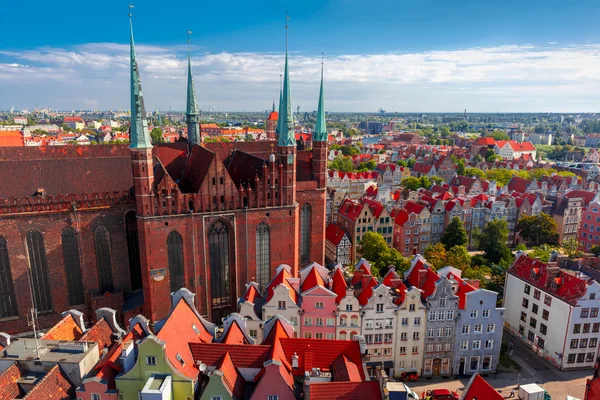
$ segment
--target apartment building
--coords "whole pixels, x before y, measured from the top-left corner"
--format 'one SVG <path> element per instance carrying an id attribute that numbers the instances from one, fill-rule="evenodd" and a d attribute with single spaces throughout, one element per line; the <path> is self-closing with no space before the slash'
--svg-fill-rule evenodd
<path id="1" fill-rule="evenodd" d="M 397 327 L 395 349 L 395 376 L 412 372 L 420 375 L 423 367 L 424 346 L 426 327 L 427 310 L 422 301 L 422 290 L 415 287 L 408 289 L 403 285 L 402 289 L 397 291 L 399 298 L 395 301 L 398 305 L 397 312 Z"/>
<path id="2" fill-rule="evenodd" d="M 581 223 L 580 223 L 578 240 L 581 248 L 588 251 L 595 246 L 600 246 L 600 199 L 592 202 L 583 210 Z"/>

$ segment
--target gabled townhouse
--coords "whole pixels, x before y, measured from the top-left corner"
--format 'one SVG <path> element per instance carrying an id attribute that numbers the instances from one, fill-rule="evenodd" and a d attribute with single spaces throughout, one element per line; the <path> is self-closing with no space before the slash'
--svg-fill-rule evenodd
<path id="1" fill-rule="evenodd" d="M 254 282 L 246 283 L 246 290 L 243 296 L 238 300 L 238 306 L 239 314 L 243 316 L 246 321 L 246 325 L 249 336 L 253 338 L 257 342 L 262 342 L 263 336 L 262 338 L 263 331 L 262 327 L 263 323 L 262 317 L 263 307 L 265 299 L 260 292 L 258 283 Z"/>
<path id="2" fill-rule="evenodd" d="M 504 295 L 505 318 L 508 329 L 533 350 L 561 370 L 592 369 L 597 358 L 600 333 L 600 283 L 580 272 L 575 275 L 559 268 L 555 262 L 544 263 L 536 259 L 531 258 L 522 252 L 518 252 L 514 263 L 507 272 Z"/>
<path id="3" fill-rule="evenodd" d="M 427 376 L 449 376 L 453 373 L 452 364 L 454 357 L 454 352 L 456 321 L 459 303 L 459 298 L 452 290 L 454 284 L 446 277 L 440 278 L 422 256 L 416 255 L 411 262 L 411 266 L 406 273 L 408 284 L 422 290 L 422 298 L 426 302 L 427 310 L 426 334 L 424 344 L 424 361 L 422 375 Z"/>
<path id="4" fill-rule="evenodd" d="M 354 340 L 357 335 L 360 335 L 361 329 L 361 312 L 359 300 L 355 296 L 355 291 L 353 287 L 347 285 L 343 270 L 341 266 L 337 265 L 334 269 L 332 276 L 332 289 L 337 295 L 336 301 L 337 305 L 336 339 L 341 340 Z"/>
<path id="5" fill-rule="evenodd" d="M 600 246 L 600 195 L 597 199 L 590 202 L 588 206 L 583 209 L 582 218 L 579 229 L 578 237 L 579 243 L 581 248 L 587 251 L 596 246 Z"/>
<path id="6" fill-rule="evenodd" d="M 366 232 L 374 231 L 374 226 L 375 224 L 374 217 L 369 207 L 367 207 L 363 204 L 349 199 L 346 199 L 339 208 L 338 213 L 338 224 L 349 234 L 352 244 L 352 263 L 356 258 L 358 245 Z"/>
<path id="7" fill-rule="evenodd" d="M 484 185 L 483 181 L 478 178 L 469 177 L 456 175 L 450 182 L 450 186 L 453 186 L 459 188 L 465 188 L 459 191 L 468 196 L 476 196 L 485 192 L 487 188 L 485 187 L 488 185 Z"/>
<path id="8" fill-rule="evenodd" d="M 384 239 L 390 247 L 392 245 L 393 231 L 393 227 L 394 223 L 386 207 L 382 204 L 376 201 L 364 198 L 359 201 L 369 208 L 371 212 L 373 219 L 373 230 L 378 233 L 382 235 Z"/>
<path id="9" fill-rule="evenodd" d="M 299 312 L 301 317 L 300 332 L 303 338 L 310 339 L 326 339 L 331 340 L 335 339 L 336 331 L 336 320 L 337 304 L 336 302 L 337 294 L 327 288 L 325 282 L 329 280 L 328 270 L 322 266 L 316 263 L 311 263 L 299 272 L 300 278 L 301 308 Z"/>
<path id="10" fill-rule="evenodd" d="M 344 265 L 348 265 L 351 263 L 352 253 L 352 243 L 349 236 L 337 223 L 331 222 L 327 225 L 325 236 L 326 241 L 325 244 L 325 259 L 327 263 L 338 263 Z"/>
<path id="11" fill-rule="evenodd" d="M 375 170 L 378 173 L 377 178 L 377 186 L 385 185 L 389 185 L 391 187 L 399 186 L 402 180 L 410 175 L 409 169 L 392 163 L 381 163 L 383 164 L 378 164 Z"/>
<path id="12" fill-rule="evenodd" d="M 422 176 L 426 176 L 431 177 L 437 175 L 437 171 L 435 165 L 432 163 L 417 162 L 411 169 L 411 176 L 419 178 Z"/>
<path id="13" fill-rule="evenodd" d="M 450 182 L 456 174 L 456 166 L 452 160 L 451 156 L 440 156 L 439 160 L 434 164 L 437 172 L 437 176 L 441 177 L 445 182 Z"/>
<path id="14" fill-rule="evenodd" d="M 461 279 L 461 270 L 449 266 L 437 271 L 437 275 L 445 277 L 452 283 L 452 292 L 459 297 L 456 321 L 456 329 L 452 370 L 455 375 L 471 375 L 475 373 L 490 373 L 496 371 L 499 360 L 502 339 L 504 316 L 504 308 L 496 307 L 498 293 L 473 286 L 472 284 Z"/>
<path id="15" fill-rule="evenodd" d="M 578 239 L 578 233 L 583 207 L 583 198 L 570 198 L 563 196 L 547 195 L 546 200 L 552 203 L 551 214 L 555 221 L 557 226 L 556 230 L 559 235 L 559 241 L 562 243 L 572 238 Z"/>
<path id="16" fill-rule="evenodd" d="M 513 140 L 503 141 L 505 140 L 496 141 L 494 148 L 494 152 L 499 155 L 503 158 L 509 160 L 521 158 L 527 155 L 531 159 L 536 159 L 537 151 L 534 145 L 530 142 L 523 142 L 519 143 Z"/>
<path id="17" fill-rule="evenodd" d="M 375 172 L 343 172 L 335 170 L 328 170 L 327 181 L 327 187 L 335 189 L 346 195 L 351 199 L 357 199 L 362 195 L 369 185 L 376 184 L 378 174 Z"/>
<path id="18" fill-rule="evenodd" d="M 298 297 L 299 283 L 299 278 L 292 277 L 290 266 L 283 264 L 277 267 L 275 276 L 267 286 L 265 302 L 263 306 L 262 315 L 262 320 L 265 321 L 276 315 L 280 315 L 290 322 L 294 330 L 294 334 L 300 337 L 299 313 L 300 309 Z"/>

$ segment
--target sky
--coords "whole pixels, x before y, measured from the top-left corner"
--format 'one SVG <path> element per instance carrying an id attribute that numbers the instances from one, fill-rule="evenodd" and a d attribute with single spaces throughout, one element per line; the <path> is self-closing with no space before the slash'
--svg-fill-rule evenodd
<path id="1" fill-rule="evenodd" d="M 198 103 L 203 110 L 238 111 L 268 110 L 278 97 L 285 45 L 286 10 L 289 15 L 289 63 L 293 106 L 309 112 L 316 109 L 322 56 L 324 62 L 326 110 L 331 111 L 374 112 L 381 108 L 391 112 L 525 112 L 600 112 L 600 1 L 530 0 L 347 0 L 251 1 L 132 0 L 134 32 L 146 109 L 184 110 L 186 97 L 187 30 L 191 30 L 191 56 Z M 71 1 L 6 1 L 2 7 L 4 16 L 0 25 L 0 110 L 45 107 L 66 110 L 89 109 L 116 110 L 129 108 L 129 31 L 126 2 L 121 0 Z"/>

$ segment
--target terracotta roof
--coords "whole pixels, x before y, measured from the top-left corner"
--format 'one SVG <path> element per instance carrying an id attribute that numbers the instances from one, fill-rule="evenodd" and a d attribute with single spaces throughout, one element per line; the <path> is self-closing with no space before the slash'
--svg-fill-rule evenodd
<path id="1" fill-rule="evenodd" d="M 18 131 L 0 131 L 0 146 L 24 146 L 24 138 L 22 134 Z"/>
<path id="2" fill-rule="evenodd" d="M 345 199 L 338 211 L 338 215 L 339 214 L 343 216 L 352 221 L 355 221 L 361 213 L 363 209 L 363 204 L 358 203 L 349 199 Z"/>
<path id="3" fill-rule="evenodd" d="M 459 297 L 459 302 L 458 307 L 463 310 L 466 306 L 466 294 L 475 290 L 476 288 L 464 281 L 459 277 L 450 272 L 447 276 L 448 279 L 452 279 L 458 283 L 457 289 L 455 295 Z"/>
<path id="4" fill-rule="evenodd" d="M 332 275 L 332 291 L 336 293 L 337 295 L 336 299 L 336 303 L 339 304 L 340 302 L 346 295 L 347 286 L 344 275 L 341 268 L 337 267 L 334 271 Z"/>
<path id="5" fill-rule="evenodd" d="M 217 365 L 217 369 L 223 373 L 223 381 L 231 391 L 235 398 L 243 398 L 245 383 L 246 383 L 244 379 L 236 367 L 233 363 L 229 352 L 227 351 L 221 358 Z"/>
<path id="6" fill-rule="evenodd" d="M 418 161 L 411 169 L 411 171 L 417 172 L 423 174 L 428 174 L 431 170 L 433 166 L 432 164 L 427 164 L 419 162 Z"/>
<path id="7" fill-rule="evenodd" d="M 235 320 L 229 325 L 229 329 L 225 332 L 221 338 L 220 343 L 231 344 L 250 344 L 247 339 L 245 334 L 242 329 Z"/>
<path id="8" fill-rule="evenodd" d="M 315 267 L 312 267 L 306 276 L 304 280 L 301 285 L 301 291 L 304 292 L 308 291 L 308 290 L 317 286 L 326 287 L 323 279 Z"/>
<path id="9" fill-rule="evenodd" d="M 270 301 L 273 296 L 274 289 L 281 284 L 282 284 L 288 288 L 290 293 L 290 296 L 297 305 L 297 300 L 298 295 L 296 291 L 291 285 L 288 280 L 292 278 L 291 274 L 289 272 L 286 268 L 281 268 L 278 273 L 267 286 L 267 293 L 266 302 Z"/>
<path id="10" fill-rule="evenodd" d="M 368 381 L 366 382 L 334 382 L 312 383 L 310 386 L 310 400 L 374 400 L 383 399 L 378 381 Z"/>
<path id="11" fill-rule="evenodd" d="M 530 142 L 518 142 L 511 140 L 509 143 L 511 147 L 514 151 L 522 152 L 523 151 L 535 151 L 536 149 L 534 145 Z"/>
<path id="12" fill-rule="evenodd" d="M 206 329 L 204 325 L 198 316 L 183 297 L 181 298 L 175 307 L 168 316 L 164 324 L 156 336 L 166 343 L 165 350 L 166 355 L 173 367 L 185 376 L 189 378 L 195 378 L 198 373 L 189 346 L 194 343 L 208 343 L 212 341 L 213 337 Z M 184 366 L 177 358 L 178 354 L 184 361 Z"/>
<path id="13" fill-rule="evenodd" d="M 394 219 L 394 223 L 397 225 L 402 226 L 408 221 L 409 217 L 409 216 L 408 212 L 404 209 L 394 209 L 392 215 Z"/>
<path id="14" fill-rule="evenodd" d="M 0 373 L 0 400 L 10 400 L 19 398 L 24 394 L 19 384 L 17 384 L 17 380 L 23 376 L 23 371 L 19 365 L 14 361 L 10 366 Z"/>
<path id="15" fill-rule="evenodd" d="M 247 289 L 243 297 L 244 300 L 252 303 L 256 303 L 258 299 L 264 299 L 262 295 L 258 290 L 256 286 L 256 285 L 251 284 L 249 285 L 248 285 Z"/>
<path id="16" fill-rule="evenodd" d="M 513 275 L 527 282 L 533 286 L 562 300 L 574 306 L 580 298 L 585 294 L 587 287 L 585 281 L 559 269 L 548 271 L 548 264 L 532 258 L 526 255 L 521 255 L 510 268 L 508 272 Z M 552 287 L 552 281 L 557 284 L 556 289 Z"/>
<path id="17" fill-rule="evenodd" d="M 345 231 L 341 229 L 341 227 L 336 223 L 332 222 L 327 225 L 326 232 L 326 240 L 327 240 L 336 246 L 340 243 L 345 234 Z"/>
<path id="18" fill-rule="evenodd" d="M 374 200 L 372 200 L 364 198 L 361 202 L 363 204 L 368 206 L 372 213 L 374 218 L 377 219 L 379 218 L 385 208 L 385 206 L 381 203 Z"/>
<path id="19" fill-rule="evenodd" d="M 420 214 L 425 208 L 425 206 L 421 204 L 412 201 L 408 201 L 404 204 L 404 208 L 409 214 L 411 213 Z"/>
<path id="20" fill-rule="evenodd" d="M 597 193 L 592 192 L 583 190 L 572 190 L 565 194 L 565 197 L 573 199 L 574 198 L 581 198 L 584 200 L 584 204 L 585 206 L 589 205 L 592 200 L 594 199 L 597 194 Z"/>
<path id="21" fill-rule="evenodd" d="M 67 314 L 57 323 L 40 338 L 46 340 L 71 341 L 78 341 L 82 337 L 83 333 L 80 327 L 71 314 Z"/>
<path id="22" fill-rule="evenodd" d="M 514 191 L 520 193 L 525 193 L 528 187 L 531 183 L 532 181 L 516 176 L 513 176 L 509 182 L 507 187 L 509 191 Z"/>
<path id="23" fill-rule="evenodd" d="M 600 399 L 600 378 L 598 377 L 594 377 L 591 379 L 587 380 L 585 396 L 583 400 L 591 400 Z"/>
<path id="24" fill-rule="evenodd" d="M 502 400 L 505 398 L 499 393 L 477 373 L 476 373 L 472 379 L 468 383 L 461 397 L 461 400 Z"/>
<path id="25" fill-rule="evenodd" d="M 73 122 L 82 123 L 84 122 L 82 118 L 80 117 L 65 117 L 63 121 L 65 123 Z"/>
<path id="26" fill-rule="evenodd" d="M 422 298 L 425 299 L 432 295 L 435 289 L 435 283 L 439 280 L 439 276 L 434 272 L 428 264 L 425 264 L 419 259 L 415 264 L 410 273 L 407 279 L 411 286 L 414 286 L 422 290 L 423 289 Z M 419 282 L 419 275 L 424 275 L 424 276 L 421 282 Z"/>
<path id="27" fill-rule="evenodd" d="M 109 348 L 112 343 L 112 339 L 111 337 L 113 332 L 112 330 L 104 318 L 102 318 L 93 326 L 84 333 L 78 341 L 89 341 L 94 342 L 98 344 L 98 349 L 101 355 L 105 348 Z"/>
<path id="28" fill-rule="evenodd" d="M 29 400 L 41 400 L 56 399 L 63 400 L 72 399 L 74 396 L 75 388 L 63 374 L 58 364 L 56 364 L 45 375 L 23 398 Z"/>
<path id="29" fill-rule="evenodd" d="M 280 341 L 287 360 L 291 365 L 293 354 L 298 355 L 298 368 L 293 371 L 293 375 L 303 376 L 305 371 L 309 371 L 313 368 L 319 368 L 323 371 L 330 370 L 332 363 L 342 354 L 346 356 L 349 360 L 357 365 L 362 365 L 362 356 L 360 350 L 360 346 L 358 341 L 333 340 L 313 339 L 287 338 L 282 338 Z M 363 368 L 359 368 L 359 372 L 361 381 L 365 379 Z"/>
<path id="30" fill-rule="evenodd" d="M 496 143 L 495 139 L 492 137 L 481 137 L 476 140 L 476 144 L 481 146 L 486 145 L 486 146 L 493 145 Z"/>
<path id="31" fill-rule="evenodd" d="M 272 121 L 277 121 L 278 119 L 278 112 L 276 111 L 272 111 L 269 115 L 267 119 L 267 120 Z"/>
<path id="32" fill-rule="evenodd" d="M 373 288 L 377 286 L 378 284 L 377 279 L 371 276 L 369 278 L 363 286 L 361 291 L 360 292 L 357 297 L 357 301 L 358 300 L 360 305 L 363 306 L 367 304 L 370 297 L 372 296 Z"/>
<path id="33" fill-rule="evenodd" d="M 238 368 L 262 368 L 270 352 L 271 346 L 267 345 L 246 345 L 236 344 L 210 343 L 190 343 L 189 345 L 194 361 L 200 361 L 208 366 L 217 366 L 224 354 L 228 352 L 234 365 Z"/>
<path id="34" fill-rule="evenodd" d="M 360 375 L 358 366 L 353 362 L 348 359 L 343 353 L 334 360 L 331 366 L 331 372 L 334 381 L 342 382 L 341 381 L 357 382 L 361 382 L 362 380 Z"/>

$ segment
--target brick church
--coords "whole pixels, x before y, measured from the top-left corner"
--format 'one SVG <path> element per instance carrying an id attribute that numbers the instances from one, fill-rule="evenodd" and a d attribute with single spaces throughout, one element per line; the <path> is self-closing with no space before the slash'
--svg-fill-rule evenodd
<path id="1" fill-rule="evenodd" d="M 78 309 L 91 319 L 95 309 L 106 306 L 117 309 L 125 317 L 140 312 L 153 321 L 163 318 L 170 309 L 170 293 L 184 286 L 196 293 L 197 309 L 216 322 L 234 310 L 247 282 L 255 281 L 264 288 L 271 279 L 278 264 L 289 264 L 295 275 L 300 267 L 312 261 L 323 263 L 324 251 L 327 137 L 324 112 L 322 75 L 317 122 L 313 136 L 312 150 L 297 150 L 294 128 L 286 48 L 284 78 L 278 113 L 273 111 L 265 124 L 269 140 L 255 142 L 203 143 L 189 56 L 186 121 L 188 135 L 176 143 L 152 145 L 149 136 L 133 37 L 131 28 L 131 112 L 130 145 L 22 147 L 0 148 L 0 331 L 11 333 L 27 331 L 32 308 L 36 309 L 40 328 L 52 326 L 66 309 Z"/>

